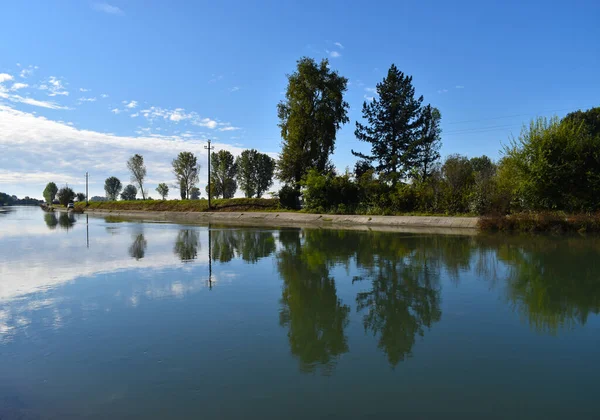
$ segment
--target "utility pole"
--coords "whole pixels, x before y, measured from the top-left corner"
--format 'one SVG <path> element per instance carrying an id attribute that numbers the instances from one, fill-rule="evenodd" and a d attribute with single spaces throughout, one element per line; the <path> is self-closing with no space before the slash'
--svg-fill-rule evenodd
<path id="1" fill-rule="evenodd" d="M 212 140 L 208 139 L 208 146 L 204 146 L 205 150 L 206 148 L 208 152 L 208 205 L 209 211 L 211 208 L 211 183 L 210 178 L 211 166 L 211 150 L 215 148 L 211 146 L 211 141 Z"/>
<path id="2" fill-rule="evenodd" d="M 88 181 L 89 175 L 87 171 L 86 174 L 86 207 L 89 203 L 88 198 Z"/>

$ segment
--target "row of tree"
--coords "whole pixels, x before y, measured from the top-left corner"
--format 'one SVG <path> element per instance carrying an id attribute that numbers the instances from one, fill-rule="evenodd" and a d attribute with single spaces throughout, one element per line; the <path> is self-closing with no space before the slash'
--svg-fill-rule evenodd
<path id="1" fill-rule="evenodd" d="M 275 167 L 275 160 L 267 155 L 253 149 L 244 151 L 236 159 L 229 151 L 223 150 L 211 153 L 211 168 L 210 172 L 211 188 L 211 197 L 233 198 L 238 188 L 242 190 L 247 198 L 260 198 L 272 184 Z M 200 190 L 197 186 L 199 179 L 200 166 L 197 156 L 190 152 L 181 152 L 172 162 L 172 167 L 177 183 L 170 187 L 165 183 L 161 183 L 157 186 L 156 190 L 163 200 L 167 198 L 171 189 L 179 189 L 181 199 L 200 199 Z M 107 200 L 114 201 L 119 197 L 123 200 L 135 200 L 139 191 L 143 199 L 147 199 L 147 192 L 144 188 L 144 182 L 147 172 L 142 155 L 137 154 L 128 159 L 127 166 L 131 175 L 131 183 L 123 188 L 121 181 L 116 177 L 110 177 L 105 180 L 105 191 Z M 205 193 L 209 194 L 207 185 Z"/>
<path id="2" fill-rule="evenodd" d="M 324 212 L 352 212 L 380 214 L 416 211 L 448 213 L 502 213 L 526 210 L 596 211 L 600 206 L 600 108 L 572 113 L 561 119 L 537 119 L 505 148 L 497 165 L 485 156 L 470 159 L 465 156 L 453 155 L 440 162 L 441 132 L 441 112 L 415 95 L 412 79 L 392 64 L 386 76 L 376 87 L 375 99 L 363 103 L 362 120 L 355 123 L 355 138 L 370 145 L 370 153 L 351 152 L 359 158 L 352 173 L 337 174 L 330 159 L 335 147 L 337 131 L 348 121 L 347 112 L 349 105 L 344 99 L 348 80 L 329 68 L 327 59 L 318 64 L 311 58 L 303 58 L 298 61 L 296 72 L 288 76 L 286 98 L 278 104 L 279 125 L 283 141 L 282 150 L 277 165 L 277 175 L 285 185 L 278 193 L 284 207 L 297 208 L 302 195 L 308 210 Z"/>
<path id="3" fill-rule="evenodd" d="M 79 201 L 85 201 L 86 197 L 86 194 L 81 192 L 79 193 L 75 193 L 74 190 L 67 185 L 59 189 L 54 182 L 49 182 L 46 186 L 43 192 L 43 196 L 46 203 L 51 204 L 57 202 L 65 206 L 70 202 L 72 202 L 76 199 Z"/>
<path id="4" fill-rule="evenodd" d="M 21 199 L 14 195 L 10 195 L 6 193 L 0 192 L 0 206 L 28 205 L 38 205 L 42 202 L 34 198 L 30 198 L 28 195 Z"/>

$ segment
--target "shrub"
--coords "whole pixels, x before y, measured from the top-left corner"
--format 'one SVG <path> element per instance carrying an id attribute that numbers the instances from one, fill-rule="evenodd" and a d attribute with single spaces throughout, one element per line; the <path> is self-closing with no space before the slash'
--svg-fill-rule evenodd
<path id="1" fill-rule="evenodd" d="M 279 201 L 281 207 L 285 209 L 299 209 L 299 204 L 300 192 L 294 188 L 288 185 L 284 185 L 278 193 Z"/>

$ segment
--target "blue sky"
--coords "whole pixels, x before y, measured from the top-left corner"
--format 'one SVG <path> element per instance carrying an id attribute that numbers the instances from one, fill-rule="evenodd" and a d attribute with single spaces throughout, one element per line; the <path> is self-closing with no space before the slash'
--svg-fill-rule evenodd
<path id="1" fill-rule="evenodd" d="M 135 152 L 146 156 L 151 196 L 158 182 L 174 182 L 169 163 L 181 149 L 197 152 L 205 163 L 204 140 L 211 137 L 218 147 L 237 153 L 252 147 L 274 155 L 281 149 L 276 109 L 286 85 L 286 73 L 293 73 L 296 60 L 302 56 L 330 59 L 331 67 L 349 79 L 350 122 L 339 132 L 333 161 L 340 170 L 355 163 L 349 149 L 368 151 L 367 146 L 354 138 L 354 123 L 359 117 L 363 101 L 373 96 L 372 90 L 393 62 L 413 79 L 417 92 L 442 111 L 443 143 L 442 154 L 461 153 L 470 156 L 486 154 L 497 160 L 502 143 L 518 133 L 522 124 L 537 115 L 564 115 L 567 111 L 600 105 L 600 3 L 593 1 L 559 2 L 539 1 L 457 2 L 427 1 L 352 2 L 345 1 L 261 2 L 231 1 L 213 2 L 112 0 L 104 1 L 3 1 L 0 15 L 0 192 L 39 197 L 47 180 L 82 190 L 85 171 L 91 172 L 90 195 L 103 195 L 104 178 L 115 174 L 127 183 L 126 158 Z"/>

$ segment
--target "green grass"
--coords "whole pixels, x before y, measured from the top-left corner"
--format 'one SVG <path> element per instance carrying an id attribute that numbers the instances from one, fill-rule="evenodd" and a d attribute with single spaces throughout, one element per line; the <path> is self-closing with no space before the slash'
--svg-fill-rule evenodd
<path id="1" fill-rule="evenodd" d="M 76 203 L 76 208 L 81 209 L 121 211 L 161 211 L 184 212 L 204 212 L 209 211 L 207 200 L 137 200 L 135 201 L 90 202 L 88 206 L 84 203 Z M 226 212 L 249 211 L 274 211 L 279 209 L 279 203 L 277 199 L 235 198 L 233 199 L 219 199 L 211 200 L 211 207 L 210 211 Z"/>

